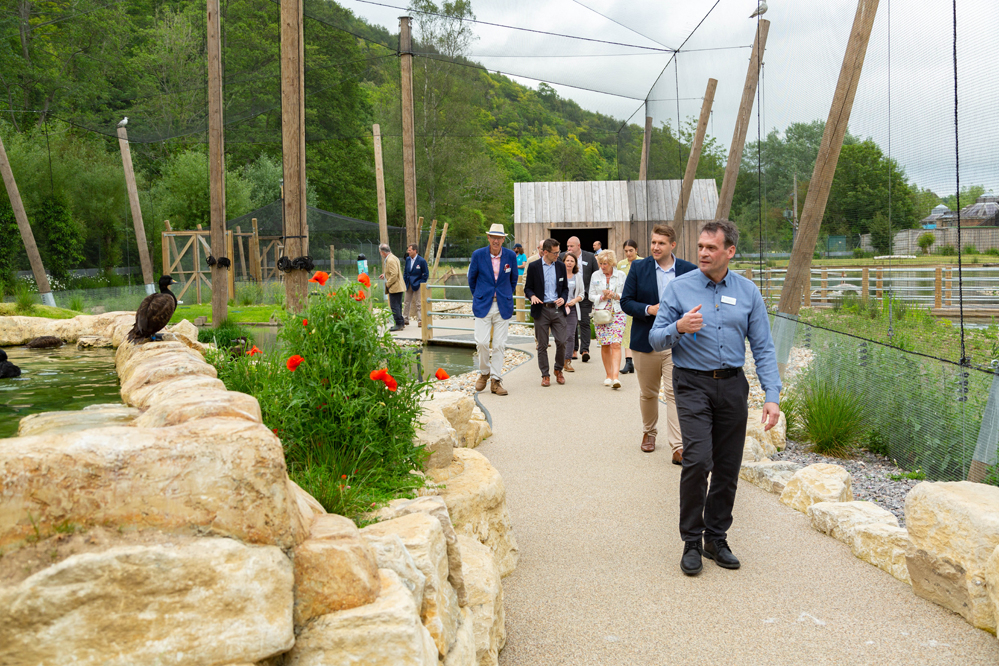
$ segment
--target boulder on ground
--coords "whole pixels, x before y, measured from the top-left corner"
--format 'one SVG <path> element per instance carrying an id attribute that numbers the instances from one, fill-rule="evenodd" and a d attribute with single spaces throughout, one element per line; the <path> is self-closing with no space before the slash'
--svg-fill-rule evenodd
<path id="1" fill-rule="evenodd" d="M 471 613 L 474 633 L 477 666 L 497 666 L 498 656 L 506 641 L 504 601 L 501 577 L 490 549 L 472 537 L 463 535 L 458 537 L 462 555 L 463 574 L 468 594 L 468 609 Z"/>
<path id="2" fill-rule="evenodd" d="M 157 428 L 177 425 L 190 421 L 214 417 L 236 418 L 258 423 L 262 422 L 261 410 L 257 398 L 240 392 L 223 390 L 194 390 L 165 397 L 148 408 L 134 423 L 135 427 Z"/>
<path id="3" fill-rule="evenodd" d="M 456 432 L 456 438 L 457 446 L 471 448 L 477 447 L 485 438 L 490 437 L 492 433 L 484 414 L 475 404 L 473 398 L 463 392 L 440 392 L 432 394 L 431 399 L 424 402 L 424 409 L 439 411 L 449 422 Z"/>
<path id="4" fill-rule="evenodd" d="M 295 624 L 299 627 L 315 617 L 372 603 L 376 598 L 381 585 L 374 553 L 368 543 L 363 539 L 354 523 L 346 517 L 334 514 L 322 514 L 315 517 L 308 538 L 296 546 L 294 553 L 295 591 Z"/>
<path id="5" fill-rule="evenodd" d="M 780 494 L 785 488 L 787 483 L 798 469 L 802 469 L 802 465 L 786 461 L 778 461 L 762 460 L 758 462 L 751 462 L 744 459 L 739 477 L 771 493 Z"/>
<path id="6" fill-rule="evenodd" d="M 135 322 L 135 312 L 111 312 L 98 315 L 81 315 L 68 319 L 52 319 L 41 317 L 15 316 L 4 317 L 4 326 L 0 327 L 0 347 L 22 345 L 37 337 L 44 336 L 55 336 L 64 341 L 74 343 L 82 336 L 93 336 L 114 339 L 118 336 L 118 331 L 123 329 L 122 338 Z"/>
<path id="7" fill-rule="evenodd" d="M 427 470 L 447 467 L 452 461 L 453 450 L 458 444 L 456 440 L 456 432 L 447 419 L 439 410 L 431 409 L 424 409 L 419 418 L 419 427 L 414 445 L 424 447 L 430 452 L 430 456 L 424 465 Z"/>
<path id="8" fill-rule="evenodd" d="M 256 661 L 287 650 L 294 644 L 292 617 L 293 582 L 292 563 L 278 547 L 253 547 L 226 538 L 195 538 L 161 534 L 157 543 L 116 546 L 101 551 L 77 553 L 12 585 L 0 587 L 0 660 L 8 665 L 63 664 L 103 666 L 219 664 Z"/>
<path id="9" fill-rule="evenodd" d="M 999 487 L 966 482 L 921 482 L 908 493 L 905 503 L 906 522 L 912 545 L 907 554 L 908 569 L 914 593 L 961 614 L 973 626 L 996 632 L 996 616 L 987 588 L 985 576 L 988 561 L 999 544 Z"/>
<path id="10" fill-rule="evenodd" d="M 367 526 L 360 532 L 365 536 L 374 535 L 380 537 L 395 534 L 399 536 L 419 569 L 426 579 L 422 606 L 420 614 L 436 645 L 442 659 L 447 655 L 455 640 L 460 610 L 456 593 L 448 581 L 448 563 L 446 539 L 439 520 L 425 513 L 417 512 Z"/>
<path id="11" fill-rule="evenodd" d="M 997 546 L 990 557 L 986 564 L 985 576 L 987 589 L 995 616 L 999 622 L 999 546 Z"/>
<path id="12" fill-rule="evenodd" d="M 293 509 L 291 519 L 295 542 L 299 543 L 308 537 L 316 517 L 327 513 L 324 507 L 313 497 L 288 477 L 286 485 Z"/>
<path id="13" fill-rule="evenodd" d="M 821 502 L 846 502 L 853 501 L 850 473 L 839 465 L 816 463 L 803 468 L 795 472 L 780 495 L 780 501 L 801 512 L 806 512 L 810 505 Z"/>
<path id="14" fill-rule="evenodd" d="M 162 400 L 168 399 L 175 395 L 198 391 L 226 391 L 225 385 L 221 380 L 207 375 L 196 375 L 194 376 L 180 376 L 167 379 L 160 382 L 142 387 L 126 397 L 123 392 L 122 396 L 124 401 L 141 409 L 148 409 Z"/>
<path id="15" fill-rule="evenodd" d="M 362 536 L 372 548 L 379 569 L 387 569 L 396 572 L 401 581 L 412 594 L 418 610 L 422 608 L 426 581 L 426 576 L 420 571 L 401 538 L 396 534 L 379 535 L 372 532 L 363 532 Z"/>
<path id="16" fill-rule="evenodd" d="M 743 455 L 743 462 L 752 462 L 769 461 L 769 456 L 773 454 L 767 450 L 755 437 L 747 436 L 745 439 Z"/>
<path id="17" fill-rule="evenodd" d="M 853 532 L 851 550 L 854 556 L 876 566 L 902 581 L 908 584 L 910 580 L 906 560 L 906 554 L 911 544 L 907 529 L 895 525 L 874 522 L 857 526 Z"/>
<path id="18" fill-rule="evenodd" d="M 114 340 L 100 336 L 86 335 L 81 335 L 76 342 L 76 348 L 81 349 L 112 348 Z"/>
<path id="19" fill-rule="evenodd" d="M 320 616 L 302 628 L 292 649 L 284 656 L 284 666 L 328 666 L 334 664 L 355 664 L 367 666 L 438 666 L 438 651 L 427 629 L 421 622 L 419 611 L 408 589 L 403 585 L 395 571 L 379 570 L 381 590 L 375 602 L 363 606 Z"/>
<path id="20" fill-rule="evenodd" d="M 820 502 L 810 505 L 806 512 L 811 520 L 812 527 L 817 530 L 847 544 L 853 544 L 854 535 L 858 527 L 873 524 L 879 524 L 898 527 L 898 520 L 892 513 L 869 501 L 851 501 L 847 502 Z"/>
<path id="21" fill-rule="evenodd" d="M 444 483 L 446 487 L 441 490 L 441 496 L 447 505 L 451 519 L 457 533 L 474 537 L 491 548 L 502 576 L 506 576 L 515 569 L 519 556 L 519 549 L 512 529 L 510 516 L 505 499 L 505 486 L 499 473 L 482 454 L 467 448 L 454 449 L 455 462 L 448 468 L 446 476 L 434 477 L 436 481 Z"/>
<path id="22" fill-rule="evenodd" d="M 762 409 L 750 409 L 748 415 L 746 436 L 755 438 L 762 446 L 767 453 L 767 457 L 771 457 L 778 451 L 782 451 L 786 446 L 786 415 L 781 411 L 777 424 L 768 431 L 764 431 L 762 420 Z"/>
<path id="23" fill-rule="evenodd" d="M 61 434 L 7 439 L 0 449 L 0 488 L 4 489 L 0 510 L 0 547 L 24 540 L 39 531 L 45 535 L 64 521 L 80 525 L 107 524 L 230 536 L 250 543 L 273 544 L 287 549 L 294 545 L 291 509 L 283 449 L 274 434 L 263 425 L 240 419 L 212 418 L 167 428 L 107 427 Z"/>
<path id="24" fill-rule="evenodd" d="M 476 647 L 475 643 L 473 619 L 471 612 L 468 608 L 462 608 L 455 641 L 443 663 L 443 666 L 477 666 Z"/>
<path id="25" fill-rule="evenodd" d="M 25 417 L 20 421 L 17 436 L 21 437 L 62 434 L 82 430 L 101 427 L 129 425 L 141 414 L 138 409 L 121 405 L 99 405 L 77 411 L 35 413 Z"/>
<path id="26" fill-rule="evenodd" d="M 194 352 L 185 349 L 184 352 L 161 354 L 151 358 L 143 358 L 135 366 L 133 372 L 121 375 L 121 397 L 127 403 L 137 405 L 135 395 L 141 390 L 175 378 L 188 378 L 198 375 L 217 379 L 217 370 Z"/>

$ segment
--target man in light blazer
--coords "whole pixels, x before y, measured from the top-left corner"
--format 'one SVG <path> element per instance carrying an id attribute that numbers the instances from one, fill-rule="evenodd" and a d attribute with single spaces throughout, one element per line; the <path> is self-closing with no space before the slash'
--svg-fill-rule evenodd
<path id="1" fill-rule="evenodd" d="M 389 302 L 395 325 L 391 330 L 393 332 L 405 329 L 405 320 L 402 313 L 403 297 L 406 290 L 405 282 L 403 278 L 399 259 L 392 253 L 389 244 L 380 244 L 379 251 L 383 260 L 383 273 L 380 277 L 385 280 L 385 288 L 389 298 Z"/>
<path id="2" fill-rule="evenodd" d="M 483 391 L 491 377 L 491 392 L 498 395 L 507 395 L 508 391 L 502 386 L 502 371 L 509 324 L 514 312 L 514 295 L 518 281 L 518 272 L 516 266 L 516 255 L 512 249 L 502 247 L 506 234 L 502 223 L 492 224 L 487 234 L 489 246 L 473 251 L 468 272 L 468 284 L 473 294 L 474 335 L 479 358 L 479 374 L 475 386 L 475 391 Z M 492 349 L 490 355 L 490 336 L 492 340 Z"/>
<path id="3" fill-rule="evenodd" d="M 657 315 L 662 294 L 672 279 L 697 268 L 694 264 L 675 257 L 676 237 L 674 229 L 667 224 L 656 224 L 652 231 L 649 257 L 632 263 L 622 292 L 621 305 L 625 313 L 632 316 L 631 346 L 637 378 L 640 388 L 640 409 L 643 421 L 643 436 L 640 447 L 643 452 L 654 452 L 656 443 L 660 388 L 664 383 L 667 402 L 668 443 L 672 451 L 672 463 L 682 465 L 682 440 L 672 381 L 672 351 L 668 348 L 661 352 L 654 351 L 649 342 L 649 334 Z"/>
<path id="4" fill-rule="evenodd" d="M 565 352 L 565 315 L 562 307 L 568 299 L 568 284 L 565 264 L 558 260 L 560 246 L 557 240 L 548 239 L 543 242 L 541 260 L 529 263 L 525 276 L 524 295 L 531 301 L 531 315 L 534 320 L 534 328 L 537 346 L 537 358 L 542 377 L 542 387 L 550 387 L 549 362 L 548 355 L 549 335 L 554 336 L 556 344 L 556 356 L 554 366 L 554 373 L 558 384 L 565 384 L 563 371 Z"/>

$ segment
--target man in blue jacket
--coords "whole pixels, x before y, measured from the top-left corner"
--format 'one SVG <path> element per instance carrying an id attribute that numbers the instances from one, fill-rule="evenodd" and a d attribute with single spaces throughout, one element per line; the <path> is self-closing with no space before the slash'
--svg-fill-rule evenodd
<path id="1" fill-rule="evenodd" d="M 404 311 L 404 318 L 408 325 L 411 312 L 415 310 L 415 316 L 418 326 L 422 326 L 420 296 L 419 292 L 420 286 L 429 280 L 429 268 L 425 259 L 418 254 L 418 248 L 417 244 L 411 244 L 407 249 L 406 267 L 403 275 L 406 288 L 406 293 Z"/>
<path id="2" fill-rule="evenodd" d="M 474 334 L 479 360 L 479 374 L 475 386 L 475 391 L 482 391 L 491 377 L 491 392 L 498 395 L 508 395 L 501 382 L 503 363 L 509 324 L 514 312 L 514 295 L 518 281 L 517 257 L 513 250 L 503 247 L 506 234 L 502 223 L 492 224 L 487 234 L 489 246 L 473 251 L 468 272 L 468 283 L 473 295 L 473 314 L 475 318 L 475 329 Z M 492 348 L 490 356 L 490 337 L 492 341 Z"/>
<path id="3" fill-rule="evenodd" d="M 675 258 L 676 236 L 673 228 L 665 224 L 657 224 L 652 231 L 649 257 L 633 263 L 627 277 L 621 299 L 622 310 L 632 317 L 631 345 L 636 373 L 640 389 L 640 409 L 643 421 L 643 436 L 640 447 L 643 452 L 654 452 L 656 444 L 660 388 L 664 384 L 666 388 L 668 437 L 667 441 L 672 451 L 672 463 L 682 465 L 682 440 L 672 381 L 673 361 L 670 347 L 660 352 L 654 351 L 649 341 L 649 334 L 658 312 L 661 298 L 668 284 L 676 277 L 696 269 L 695 264 Z"/>

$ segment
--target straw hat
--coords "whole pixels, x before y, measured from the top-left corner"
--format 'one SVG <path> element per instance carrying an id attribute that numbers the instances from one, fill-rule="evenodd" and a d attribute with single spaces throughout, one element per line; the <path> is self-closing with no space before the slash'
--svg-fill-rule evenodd
<path id="1" fill-rule="evenodd" d="M 495 223 L 491 225 L 491 226 L 486 235 L 491 236 L 498 236 L 507 237 L 504 227 L 502 223 Z"/>

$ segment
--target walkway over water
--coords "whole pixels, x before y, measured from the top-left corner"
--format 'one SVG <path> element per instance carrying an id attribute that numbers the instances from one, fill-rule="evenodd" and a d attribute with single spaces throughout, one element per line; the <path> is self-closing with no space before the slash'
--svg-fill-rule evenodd
<path id="1" fill-rule="evenodd" d="M 682 547 L 677 528 L 680 467 L 672 465 L 666 448 L 647 455 L 639 450 L 641 427 L 636 376 L 622 375 L 622 390 L 603 387 L 603 369 L 597 354 L 586 364 L 577 361 L 565 384 L 543 388 L 534 358 L 509 373 L 503 382 L 511 395 L 479 394 L 493 419 L 494 434 L 479 449 L 502 474 L 520 552 L 519 568 L 504 580 L 507 644 L 499 659 L 502 666 L 712 664 L 814 665 L 819 664 L 998 664 L 999 644 L 994 636 L 969 625 L 961 617 L 913 594 L 908 586 L 851 554 L 849 546 L 811 529 L 808 517 L 780 503 L 776 497 L 748 483 L 740 483 L 729 542 L 742 563 L 740 571 L 723 570 L 705 558 L 703 574 L 690 579 L 678 569 Z"/>

